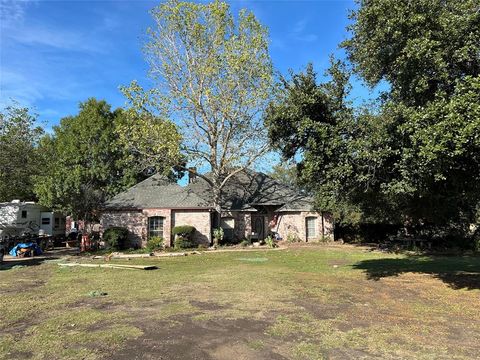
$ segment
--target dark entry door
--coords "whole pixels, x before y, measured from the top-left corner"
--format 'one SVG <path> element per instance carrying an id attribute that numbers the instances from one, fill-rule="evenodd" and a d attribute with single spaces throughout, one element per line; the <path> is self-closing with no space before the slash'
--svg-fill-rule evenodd
<path id="1" fill-rule="evenodd" d="M 263 240 L 264 238 L 264 216 L 252 216 L 252 232 L 256 233 L 255 234 L 252 238 L 253 239 Z"/>

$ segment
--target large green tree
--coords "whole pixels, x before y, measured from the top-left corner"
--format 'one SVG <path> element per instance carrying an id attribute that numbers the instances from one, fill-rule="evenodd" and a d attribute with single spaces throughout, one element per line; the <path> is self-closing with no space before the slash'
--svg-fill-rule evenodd
<path id="1" fill-rule="evenodd" d="M 358 216 L 358 209 L 353 206 L 352 196 L 355 187 L 354 178 L 356 170 L 353 165 L 351 153 L 354 139 L 359 135 L 347 97 L 350 89 L 349 82 L 349 73 L 342 62 L 332 60 L 331 66 L 327 73 L 329 80 L 321 84 L 317 83 L 317 76 L 311 63 L 303 73 L 291 74 L 291 80 L 283 79 L 276 99 L 271 102 L 265 113 L 265 123 L 268 129 L 272 147 L 280 151 L 284 159 L 296 159 L 298 163 L 296 181 L 309 191 L 316 193 L 317 207 L 324 211 L 331 211 L 339 221 Z"/>
<path id="2" fill-rule="evenodd" d="M 273 166 L 269 175 L 280 183 L 294 188 L 298 187 L 297 175 L 297 171 L 296 164 L 292 162 L 282 162 Z"/>
<path id="3" fill-rule="evenodd" d="M 480 14 L 478 1 L 461 1 L 425 0 L 413 1 L 372 0 L 360 1 L 358 9 L 352 13 L 351 38 L 343 43 L 354 72 L 373 86 L 385 81 L 387 88 L 375 103 L 354 108 L 343 100 L 345 106 L 335 109 L 341 97 L 328 95 L 332 93 L 343 94 L 345 71 L 334 67 L 330 70 L 333 81 L 317 85 L 313 72 L 307 69 L 306 73 L 294 75 L 290 82 L 282 84 L 283 90 L 267 113 L 270 137 L 287 158 L 301 153 L 300 178 L 316 190 L 320 207 L 335 211 L 339 218 L 362 221 L 397 222 L 421 227 L 426 225 L 466 227 L 475 220 L 480 197 L 480 138 L 479 72 L 480 68 Z"/>
<path id="4" fill-rule="evenodd" d="M 360 2 L 359 10 L 352 13 L 353 23 L 350 28 L 353 37 L 343 44 L 356 70 L 372 86 L 384 80 L 390 85 L 379 115 L 386 120 L 386 135 L 389 139 L 389 161 L 381 166 L 390 170 L 386 177 L 375 179 L 380 183 L 382 192 L 398 199 L 397 203 L 402 202 L 401 211 L 415 222 L 443 224 L 449 222 L 468 224 L 475 220 L 476 208 L 480 198 L 480 164 L 479 160 L 480 144 L 478 136 L 480 132 L 479 78 L 480 73 L 480 4 L 475 0 L 427 0 L 409 1 L 376 0 Z"/>
<path id="5" fill-rule="evenodd" d="M 80 104 L 78 115 L 63 118 L 58 126 L 54 127 L 53 135 L 43 138 L 41 145 L 45 167 L 44 171 L 35 178 L 35 190 L 41 203 L 54 209 L 63 211 L 83 220 L 90 221 L 95 219 L 96 215 L 95 211 L 102 205 L 103 201 L 146 177 L 144 170 L 149 169 L 156 171 L 169 171 L 172 164 L 154 159 L 146 159 L 144 154 L 135 150 L 138 139 L 131 136 L 132 132 L 124 130 L 130 128 L 134 122 L 136 127 L 140 122 L 136 118 L 137 114 L 131 110 L 118 109 L 112 112 L 110 105 L 103 101 L 90 99 Z M 170 123 L 159 120 L 155 123 L 150 123 L 148 134 L 159 136 L 155 139 L 163 145 L 163 150 L 174 156 L 178 152 L 179 142 L 171 141 L 172 138 L 178 140 L 178 134 L 175 127 Z M 158 131 L 167 127 L 168 132 Z"/>
<path id="6" fill-rule="evenodd" d="M 145 91 L 135 83 L 126 91 L 131 99 L 142 104 L 152 112 L 168 116 L 177 122 L 183 135 L 183 149 L 189 163 L 198 167 L 210 169 L 212 176 L 203 178 L 211 186 L 215 208 L 219 213 L 222 188 L 231 176 L 251 165 L 268 150 L 266 132 L 260 115 L 264 109 L 272 93 L 272 64 L 269 56 L 267 31 L 250 12 L 242 11 L 236 17 L 232 14 L 228 4 L 218 1 L 207 4 L 169 0 L 152 10 L 155 26 L 148 31 L 148 40 L 144 47 L 146 58 L 150 66 L 150 75 L 156 85 L 149 91 Z M 149 101 L 136 101 L 147 97 Z"/>
<path id="7" fill-rule="evenodd" d="M 10 106 L 8 106 L 0 112 L 0 202 L 18 199 L 26 201 L 35 199 L 32 178 L 42 170 L 42 165 L 39 161 L 38 143 L 43 133 L 43 129 L 36 125 L 37 118 L 28 108 L 22 107 L 19 104 L 15 103 Z"/>

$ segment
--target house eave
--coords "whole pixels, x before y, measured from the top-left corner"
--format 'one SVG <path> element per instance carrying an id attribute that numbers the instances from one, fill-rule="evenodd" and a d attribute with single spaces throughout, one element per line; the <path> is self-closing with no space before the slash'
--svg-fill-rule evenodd
<path id="1" fill-rule="evenodd" d="M 112 207 L 110 208 L 104 208 L 100 210 L 102 213 L 107 212 L 112 212 L 117 211 L 115 212 L 126 211 L 135 211 L 140 212 L 147 209 L 164 210 L 202 210 L 209 211 L 213 209 L 209 207 Z"/>

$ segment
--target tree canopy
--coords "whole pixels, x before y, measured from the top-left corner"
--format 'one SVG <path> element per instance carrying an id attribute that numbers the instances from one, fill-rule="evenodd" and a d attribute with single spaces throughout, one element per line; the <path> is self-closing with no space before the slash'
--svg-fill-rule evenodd
<path id="1" fill-rule="evenodd" d="M 405 205 L 403 212 L 420 222 L 443 223 L 456 220 L 465 223 L 474 221 L 477 203 L 480 199 L 478 183 L 480 172 L 478 135 L 480 128 L 478 84 L 480 80 L 480 14 L 478 1 L 431 1 L 399 2 L 388 0 L 362 2 L 360 8 L 352 14 L 353 24 L 350 28 L 353 36 L 343 44 L 356 70 L 369 84 L 374 85 L 383 79 L 391 85 L 381 109 L 381 117 L 388 118 L 387 137 L 391 139 L 389 143 L 389 162 L 382 165 L 390 169 L 389 176 L 379 179 L 383 193 L 402 198 Z"/>
<path id="2" fill-rule="evenodd" d="M 28 201 L 36 199 L 33 190 L 33 177 L 42 171 L 42 165 L 39 161 L 38 143 L 43 134 L 43 129 L 36 124 L 37 118 L 28 108 L 22 107 L 19 104 L 15 103 L 3 109 L 0 113 L 0 202 L 5 202 L 17 199 Z"/>
<path id="3" fill-rule="evenodd" d="M 341 92 L 346 88 L 339 75 L 348 76 L 348 72 L 336 66 L 331 67 L 331 81 L 317 85 L 314 71 L 309 67 L 305 73 L 294 74 L 290 80 L 281 84 L 282 91 L 265 114 L 271 141 L 279 147 L 285 157 L 291 158 L 300 152 L 301 158 L 299 176 L 317 192 L 319 208 L 337 210 L 338 218 L 350 213 L 349 221 L 385 221 L 416 225 L 457 226 L 467 228 L 470 223 L 475 222 L 480 198 L 479 134 L 480 130 L 480 14 L 478 1 L 456 1 L 426 0 L 414 1 L 372 0 L 359 2 L 359 8 L 352 13 L 351 37 L 341 45 L 347 50 L 349 64 L 355 73 L 373 87 L 383 81 L 389 85 L 375 103 L 357 107 L 344 101 L 342 108 L 334 107 L 342 97 L 331 96 L 331 86 Z"/>
<path id="4" fill-rule="evenodd" d="M 142 160 L 143 154 L 132 150 L 137 142 L 137 138 L 129 138 L 131 131 L 125 131 L 133 120 L 127 110 L 118 109 L 113 112 L 109 104 L 92 98 L 80 104 L 78 115 L 63 118 L 58 126 L 54 127 L 54 134 L 43 139 L 40 148 L 44 157 L 45 169 L 35 179 L 35 191 L 41 203 L 53 209 L 63 211 L 76 217 L 87 221 L 95 218 L 95 211 L 100 208 L 104 200 L 145 178 L 146 174 L 142 171 L 151 166 L 156 171 L 170 171 L 169 163 L 165 164 L 151 159 Z M 151 124 L 147 133 L 159 134 L 157 125 Z M 169 138 L 165 143 L 171 145 L 172 155 L 178 148 L 178 143 L 172 143 Z M 174 139 L 177 133 L 174 125 L 172 129 Z M 162 142 L 162 137 L 156 137 L 157 142 Z M 163 123 L 158 120 L 159 126 L 163 127 Z M 134 122 L 137 127 L 139 122 Z"/>
<path id="5" fill-rule="evenodd" d="M 242 10 L 235 18 L 228 4 L 218 1 L 207 4 L 170 0 L 151 10 L 156 25 L 148 30 L 148 40 L 144 47 L 145 55 L 150 67 L 150 75 L 156 84 L 149 90 L 144 90 L 135 83 L 126 91 L 131 99 L 149 99 L 139 102 L 152 112 L 176 120 L 183 137 L 183 151 L 188 162 L 200 168 L 208 168 L 212 174 L 211 178 L 203 177 L 212 187 L 215 205 L 219 212 L 221 189 L 231 176 L 252 164 L 267 151 L 266 133 L 261 118 L 261 114 L 271 95 L 273 76 L 272 64 L 269 56 L 267 30 L 258 21 L 252 13 Z"/>

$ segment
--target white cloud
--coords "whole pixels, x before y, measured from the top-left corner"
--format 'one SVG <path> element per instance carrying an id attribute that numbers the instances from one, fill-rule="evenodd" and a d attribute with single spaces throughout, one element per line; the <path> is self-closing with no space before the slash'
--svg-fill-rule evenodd
<path id="1" fill-rule="evenodd" d="M 301 19 L 303 20 L 297 21 L 292 30 L 292 34 L 298 35 L 298 34 L 302 33 L 305 29 L 307 23 L 306 19 Z"/>
<path id="2" fill-rule="evenodd" d="M 313 42 L 317 40 L 318 36 L 315 34 L 306 32 L 307 25 L 308 23 L 306 19 L 302 19 L 302 20 L 296 22 L 288 36 L 297 41 L 306 42 Z"/>
<path id="3" fill-rule="evenodd" d="M 113 16 L 109 14 L 98 15 L 99 19 L 98 26 L 93 28 L 70 29 L 57 27 L 37 22 L 34 16 L 29 16 L 26 22 L 27 12 L 30 6 L 38 4 L 36 0 L 0 0 L 0 34 L 2 45 L 2 51 L 12 43 L 34 46 L 40 46 L 68 50 L 86 52 L 107 53 L 111 47 L 107 42 L 99 40 L 98 33 L 106 31 L 112 31 L 120 25 L 119 21 Z"/>
<path id="4" fill-rule="evenodd" d="M 20 22 L 23 22 L 25 14 L 25 8 L 29 3 L 28 1 L 8 0 L 0 0 L 0 27 L 6 29 Z"/>
<path id="5" fill-rule="evenodd" d="M 84 95 L 85 89 L 100 80 L 88 74 L 88 70 L 92 63 L 94 55 L 105 54 L 111 50 L 111 46 L 104 37 L 99 39 L 99 29 L 108 29 L 113 30 L 118 25 L 117 20 L 108 14 L 103 17 L 99 16 L 100 21 L 98 27 L 85 29 L 61 28 L 40 22 L 28 12 L 28 6 L 36 3 L 29 1 L 10 1 L 0 0 L 0 36 L 1 40 L 0 63 L 0 106 L 4 106 L 14 99 L 26 106 L 34 106 L 37 102 L 48 98 L 62 101 L 76 99 Z M 56 114 L 46 112 L 40 115 L 55 116 Z M 85 72 L 86 76 L 78 76 L 79 72 Z"/>
<path id="6" fill-rule="evenodd" d="M 35 57 L 34 53 L 26 51 L 22 58 L 18 58 L 15 62 L 10 61 L 7 63 L 3 61 L 0 68 L 1 77 L 0 82 L 0 104 L 4 105 L 9 102 L 9 99 L 14 99 L 26 106 L 30 107 L 47 98 L 62 101 L 76 99 L 82 96 L 86 96 L 85 89 L 91 86 L 95 86 L 98 80 L 91 76 L 79 78 L 77 73 L 88 67 L 81 58 L 77 59 L 72 59 L 61 57 L 48 56 L 42 57 Z"/>
<path id="7" fill-rule="evenodd" d="M 10 103 L 12 98 L 13 99 L 26 106 L 31 106 L 35 100 L 43 98 L 40 90 L 35 87 L 37 86 L 32 86 L 31 82 L 26 78 L 24 74 L 17 72 L 13 69 L 8 69 L 2 66 L 0 70 L 1 74 L 0 91 L 0 107 L 4 107 Z"/>
<path id="8" fill-rule="evenodd" d="M 66 50 L 71 50 L 85 52 L 95 52 L 104 53 L 108 50 L 106 44 L 98 40 L 94 34 L 75 32 L 36 25 L 31 25 L 27 27 L 19 28 L 18 30 L 7 33 L 6 36 L 16 42 L 28 45 L 37 45 L 51 47 Z"/>

